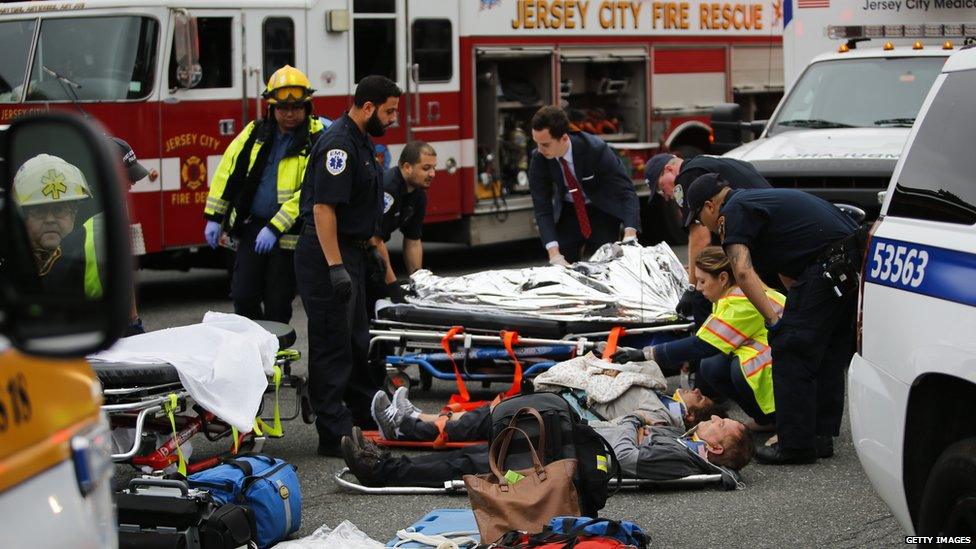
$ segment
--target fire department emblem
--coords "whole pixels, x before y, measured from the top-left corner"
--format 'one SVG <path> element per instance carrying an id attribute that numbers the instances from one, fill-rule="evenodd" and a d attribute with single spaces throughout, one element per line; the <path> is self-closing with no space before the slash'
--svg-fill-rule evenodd
<path id="1" fill-rule="evenodd" d="M 205 163 L 198 156 L 191 156 L 184 161 L 181 170 L 181 179 L 183 184 L 191 190 L 196 190 L 206 182 L 207 172 Z"/>
<path id="2" fill-rule="evenodd" d="M 491 9 L 497 7 L 501 2 L 501 0 L 480 0 L 481 4 L 479 5 L 481 10 L 487 9 Z"/>
<path id="3" fill-rule="evenodd" d="M 394 197 L 389 193 L 384 193 L 383 200 L 383 204 L 384 208 L 383 209 L 384 214 L 388 212 L 394 203 Z"/>
<path id="4" fill-rule="evenodd" d="M 332 175 L 338 175 L 342 173 L 346 167 L 348 154 L 344 150 L 338 149 L 332 149 L 327 152 L 326 165 L 327 171 Z"/>

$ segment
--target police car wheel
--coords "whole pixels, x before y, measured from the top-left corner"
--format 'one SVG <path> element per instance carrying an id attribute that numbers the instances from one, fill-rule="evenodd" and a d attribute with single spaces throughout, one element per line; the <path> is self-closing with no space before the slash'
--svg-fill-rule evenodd
<path id="1" fill-rule="evenodd" d="M 970 438 L 952 444 L 941 454 L 930 472 L 923 494 L 919 513 L 918 534 L 924 536 L 966 536 L 976 539 L 976 438 Z"/>

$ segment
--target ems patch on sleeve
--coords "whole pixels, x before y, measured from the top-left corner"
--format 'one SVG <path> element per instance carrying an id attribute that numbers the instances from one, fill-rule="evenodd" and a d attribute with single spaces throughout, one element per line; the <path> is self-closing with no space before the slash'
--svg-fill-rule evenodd
<path id="1" fill-rule="evenodd" d="M 339 175 L 346 169 L 348 155 L 345 150 L 337 149 L 332 149 L 327 152 L 326 165 L 327 171 L 332 175 Z"/>
<path id="2" fill-rule="evenodd" d="M 388 212 L 394 203 L 394 197 L 389 193 L 384 192 L 383 201 L 383 212 L 384 214 Z"/>

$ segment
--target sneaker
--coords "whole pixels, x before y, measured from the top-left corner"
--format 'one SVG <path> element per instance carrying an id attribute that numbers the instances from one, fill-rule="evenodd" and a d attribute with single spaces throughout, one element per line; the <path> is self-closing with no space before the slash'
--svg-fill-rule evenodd
<path id="1" fill-rule="evenodd" d="M 402 418 L 419 416 L 423 411 L 408 400 L 409 391 L 408 387 L 404 386 L 398 388 L 394 393 L 392 399 L 392 403 Z"/>
<path id="2" fill-rule="evenodd" d="M 344 436 L 341 443 L 342 456 L 348 468 L 364 486 L 381 486 L 381 482 L 374 472 L 378 464 L 384 459 L 383 456 L 375 454 L 357 446 L 352 437 Z"/>
<path id="3" fill-rule="evenodd" d="M 372 417 L 377 424 L 383 439 L 392 440 L 396 439 L 396 429 L 399 423 L 395 418 L 397 411 L 384 391 L 378 391 L 374 396 L 371 405 L 371 413 Z"/>

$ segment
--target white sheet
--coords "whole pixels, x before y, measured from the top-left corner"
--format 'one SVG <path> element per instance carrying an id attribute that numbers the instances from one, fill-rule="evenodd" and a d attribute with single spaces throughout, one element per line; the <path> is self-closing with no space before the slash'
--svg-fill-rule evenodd
<path id="1" fill-rule="evenodd" d="M 205 315 L 202 323 L 157 331 L 121 339 L 110 349 L 89 357 L 93 361 L 140 363 L 170 363 L 177 369 L 183 385 L 196 402 L 242 432 L 251 431 L 267 385 L 267 375 L 271 375 L 278 346 L 277 338 L 254 322 L 242 316 L 211 311 Z"/>

